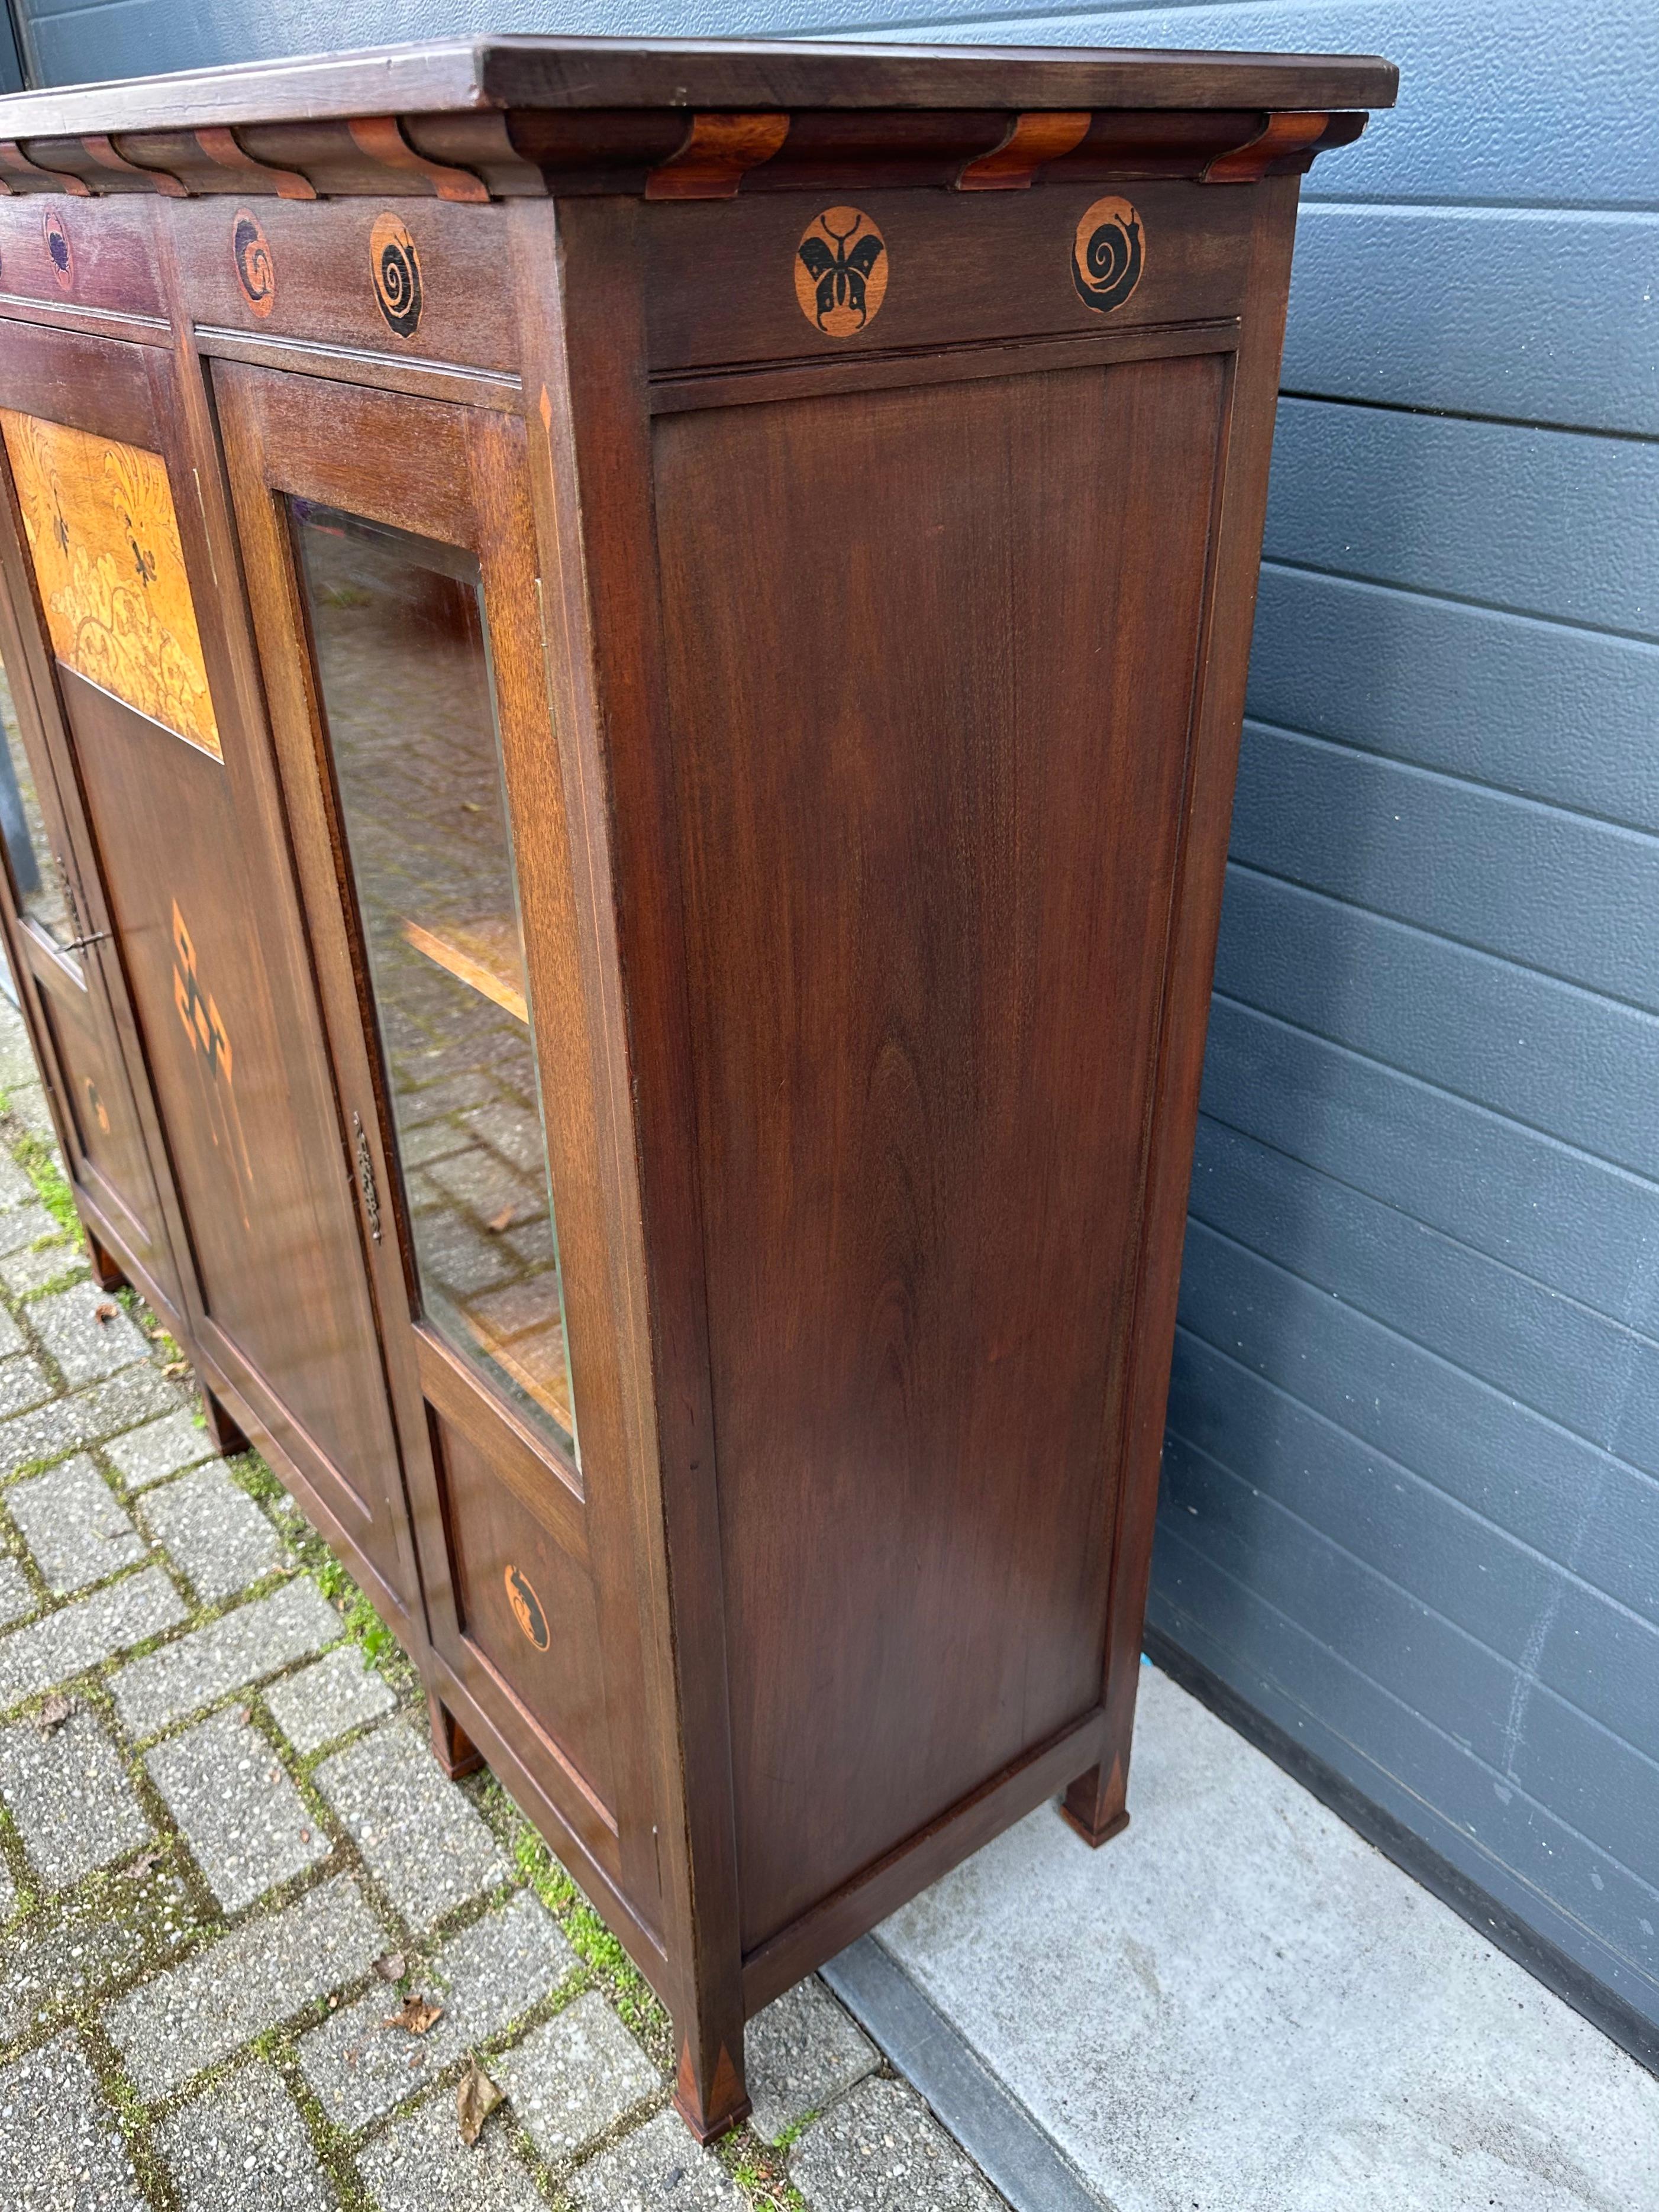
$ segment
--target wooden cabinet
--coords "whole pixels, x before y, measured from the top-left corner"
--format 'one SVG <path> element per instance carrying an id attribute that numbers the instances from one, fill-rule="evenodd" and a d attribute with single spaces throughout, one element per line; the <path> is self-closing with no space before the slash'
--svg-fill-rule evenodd
<path id="1" fill-rule="evenodd" d="M 138 1281 L 188 1343 L 223 1437 L 254 1437 L 364 1581 L 422 1668 L 451 1771 L 483 1753 L 578 1875 L 675 2014 L 681 2111 L 706 2136 L 742 2114 L 744 2019 L 984 1839 L 1053 1795 L 1091 1843 L 1121 1828 L 1183 1218 L 1299 173 L 1393 97 L 1393 70 L 1369 59 L 647 45 L 514 39 L 0 100 L 0 388 L 9 781 L 0 777 L 12 951 L 100 1269 Z"/>

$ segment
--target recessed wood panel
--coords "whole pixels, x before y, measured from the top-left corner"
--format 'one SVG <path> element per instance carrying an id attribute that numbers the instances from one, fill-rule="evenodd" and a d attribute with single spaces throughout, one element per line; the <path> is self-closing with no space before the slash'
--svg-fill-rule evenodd
<path id="1" fill-rule="evenodd" d="M 673 735 L 687 828 L 690 969 L 745 1950 L 1093 1706 L 1099 1695 L 1109 1537 L 1152 1080 L 1229 365 L 1214 356 L 665 417 L 654 434 Z"/>
<path id="2" fill-rule="evenodd" d="M 434 1413 L 434 1445 L 450 1547 L 455 1608 L 462 1635 L 523 1705 L 550 1741 L 602 1804 L 613 1802 L 612 1762 L 606 1717 L 603 1658 L 593 1587 L 587 1573 L 507 1483 L 489 1456 L 457 1428 Z"/>
<path id="3" fill-rule="evenodd" d="M 78 765 L 102 853 L 106 888 L 188 1224 L 208 1317 L 251 1369 L 273 1425 L 289 1423 L 313 1480 L 320 1474 L 395 1587 L 398 1582 L 388 1503 L 399 1481 L 356 1223 L 353 1185 L 322 1069 L 307 1047 L 307 1012 L 295 1002 L 264 941 L 282 915 L 270 856 L 249 840 L 220 765 L 102 691 L 66 675 L 63 688 Z"/>
<path id="4" fill-rule="evenodd" d="M 64 1082 L 64 1103 L 79 1157 L 70 1161 L 71 1173 L 112 1214 L 126 1236 L 136 1259 L 176 1302 L 178 1292 L 162 1234 L 152 1179 L 125 1071 L 111 1051 L 106 1038 L 101 1010 L 89 996 L 69 985 L 46 984 L 37 975 L 40 1000 Z"/>

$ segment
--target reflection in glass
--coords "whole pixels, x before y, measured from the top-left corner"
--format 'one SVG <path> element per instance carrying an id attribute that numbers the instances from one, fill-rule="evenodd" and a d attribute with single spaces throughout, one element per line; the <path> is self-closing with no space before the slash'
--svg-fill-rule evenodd
<path id="1" fill-rule="evenodd" d="M 66 946 L 78 934 L 72 925 L 61 874 L 55 863 L 30 764 L 21 740 L 9 684 L 0 669 L 0 724 L 3 725 L 5 745 L 0 758 L 0 827 L 21 910 L 58 945 Z"/>
<path id="2" fill-rule="evenodd" d="M 515 1408 L 574 1448 L 574 1433 L 557 1260 L 478 569 L 471 554 L 296 499 L 291 506 L 342 811 L 367 950 L 410 1214 L 422 1306 L 427 1319 Z"/>

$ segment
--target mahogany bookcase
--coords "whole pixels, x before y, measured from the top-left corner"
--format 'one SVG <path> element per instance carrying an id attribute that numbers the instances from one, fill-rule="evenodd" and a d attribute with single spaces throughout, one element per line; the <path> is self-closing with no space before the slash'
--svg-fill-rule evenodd
<path id="1" fill-rule="evenodd" d="M 1121 1829 L 1190 1159 L 1300 173 L 1394 97 L 1394 69 L 1364 58 L 495 39 L 23 95 L 0 101 L 0 653 L 15 702 L 0 795 L 9 866 L 5 935 L 100 1279 L 134 1282 L 190 1349 L 222 1444 L 256 1439 L 420 1665 L 447 1768 L 487 1755 L 660 1991 L 677 2023 L 679 2110 L 703 2137 L 743 2115 L 744 2019 L 982 1842 L 1052 1796 L 1090 1843 Z"/>

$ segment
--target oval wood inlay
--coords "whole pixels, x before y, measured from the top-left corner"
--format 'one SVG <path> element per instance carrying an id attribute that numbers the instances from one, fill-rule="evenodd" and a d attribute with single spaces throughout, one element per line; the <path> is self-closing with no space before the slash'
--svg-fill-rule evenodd
<path id="1" fill-rule="evenodd" d="M 510 1563 L 504 1571 L 504 1582 L 511 1609 L 523 1633 L 538 1650 L 547 1650 L 551 1638 L 546 1614 L 536 1591 L 520 1569 Z"/>
<path id="2" fill-rule="evenodd" d="M 255 316 L 267 319 L 273 308 L 276 287 L 274 264 L 267 238 L 257 217 L 247 209 L 240 209 L 234 218 L 233 243 L 238 283 Z"/>
<path id="3" fill-rule="evenodd" d="M 384 319 L 395 334 L 404 338 L 414 336 L 420 322 L 423 302 L 420 264 L 414 240 L 404 222 L 388 211 L 377 217 L 370 233 L 370 250 L 376 299 Z"/>
<path id="4" fill-rule="evenodd" d="M 42 215 L 42 228 L 44 242 L 55 281 L 63 291 L 70 292 L 74 286 L 74 254 L 72 244 L 61 214 L 55 209 L 49 208 Z"/>
<path id="5" fill-rule="evenodd" d="M 797 300 L 805 316 L 821 333 L 837 339 L 854 336 L 867 327 L 880 310 L 888 286 L 889 257 L 883 233 L 860 210 L 848 206 L 831 206 L 816 216 L 802 234 L 795 255 L 794 280 Z"/>
<path id="6" fill-rule="evenodd" d="M 1077 293 L 1088 307 L 1103 313 L 1111 312 L 1127 302 L 1141 277 L 1144 258 L 1142 222 L 1131 201 L 1111 195 L 1095 201 L 1079 220 L 1073 245 L 1072 273 Z"/>

